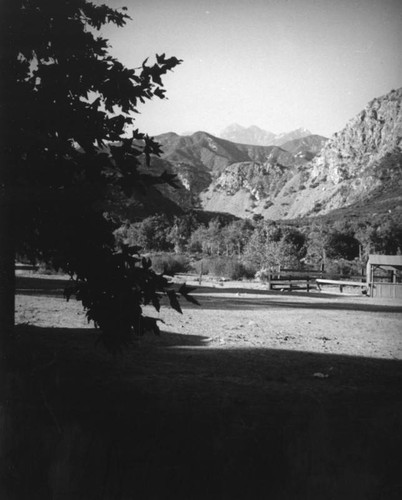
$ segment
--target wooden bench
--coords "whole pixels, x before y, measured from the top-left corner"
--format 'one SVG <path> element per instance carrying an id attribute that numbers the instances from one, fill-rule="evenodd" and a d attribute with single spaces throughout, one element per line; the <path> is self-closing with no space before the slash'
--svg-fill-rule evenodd
<path id="1" fill-rule="evenodd" d="M 316 281 L 318 289 L 321 290 L 321 286 L 324 285 L 334 285 L 339 286 L 340 291 L 342 294 L 344 286 L 357 286 L 368 291 L 369 285 L 365 282 L 350 281 L 344 280 L 339 280 L 321 279 L 317 279 Z"/>
<path id="2" fill-rule="evenodd" d="M 282 289 L 291 291 L 294 290 L 300 290 L 305 289 L 309 292 L 311 288 L 315 288 L 315 284 L 313 279 L 309 277 L 296 277 L 292 276 L 287 278 L 277 279 L 271 279 L 267 282 L 267 286 L 268 290 Z"/>

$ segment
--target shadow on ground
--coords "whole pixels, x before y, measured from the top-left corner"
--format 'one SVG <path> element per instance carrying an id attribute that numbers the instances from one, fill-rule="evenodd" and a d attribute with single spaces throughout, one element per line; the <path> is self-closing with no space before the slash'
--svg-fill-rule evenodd
<path id="1" fill-rule="evenodd" d="M 31 276 L 27 277 L 23 276 L 16 276 L 16 290 L 18 294 L 35 295 L 39 295 L 62 296 L 65 288 L 69 284 L 69 280 L 63 277 L 59 278 L 53 278 Z"/>
<path id="2" fill-rule="evenodd" d="M 202 308 L 214 310 L 223 309 L 229 310 L 250 309 L 291 308 L 341 310 L 352 310 L 374 312 L 402 313 L 402 304 L 396 300 L 394 304 L 374 304 L 368 296 L 361 299 L 365 302 L 348 302 L 347 298 L 343 299 L 340 295 L 327 294 L 322 292 L 299 292 L 284 293 L 276 291 L 258 290 L 253 290 L 245 288 L 225 288 L 205 286 L 198 286 L 194 291 L 193 295 L 197 300 Z M 49 279 L 41 277 L 17 277 L 17 293 L 23 295 L 56 296 L 62 296 L 68 280 L 64 279 Z M 182 299 L 181 306 L 186 309 L 198 307 Z M 162 304 L 169 305 L 166 298 L 162 300 Z M 310 299 L 319 299 L 314 301 Z"/>
<path id="3" fill-rule="evenodd" d="M 49 329 L 21 325 L 17 329 L 17 342 L 9 412 L 2 422 L 12 431 L 3 436 L 2 467 L 8 498 L 49 500 L 150 499 L 343 499 L 401 499 L 402 487 L 399 460 L 402 443 L 402 363 L 395 361 L 269 349 L 238 349 L 230 350 L 206 348 L 204 337 L 165 333 L 160 338 L 144 337 L 135 341 L 130 349 L 115 358 L 94 345 L 98 335 L 93 330 Z M 312 376 L 317 371 L 330 375 L 321 380 Z"/>
<path id="4" fill-rule="evenodd" d="M 239 297 L 224 297 L 203 295 L 194 293 L 194 296 L 200 304 L 202 308 L 209 309 L 243 309 L 292 308 L 340 310 L 348 310 L 374 312 L 402 313 L 402 305 L 396 302 L 392 305 L 378 304 L 370 302 L 370 298 L 364 299 L 365 303 L 349 302 L 341 297 L 330 295 L 317 295 L 313 298 L 319 298 L 321 301 L 314 301 L 306 300 L 314 297 L 311 295 L 301 295 L 297 292 L 292 295 L 287 293 L 285 299 L 281 293 L 275 293 L 258 298 L 245 296 Z M 191 304 L 183 303 L 183 308 L 194 308 L 195 306 Z M 322 299 L 330 299 L 325 301 Z"/>

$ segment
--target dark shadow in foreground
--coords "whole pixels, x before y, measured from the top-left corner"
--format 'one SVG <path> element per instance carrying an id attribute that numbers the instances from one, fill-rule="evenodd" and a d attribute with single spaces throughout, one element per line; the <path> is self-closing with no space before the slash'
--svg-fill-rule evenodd
<path id="1" fill-rule="evenodd" d="M 158 338 L 146 336 L 136 340 L 130 349 L 115 358 L 94 345 L 97 335 L 94 330 L 44 329 L 22 325 L 17 328 L 18 337 L 8 414 L 4 419 L 2 455 L 3 480 L 9 495 L 1 498 L 86 500 L 113 499 L 292 499 L 400 499 L 402 490 L 399 459 L 402 446 L 402 363 L 396 361 L 268 349 L 214 349 L 206 346 L 203 337 L 164 333 Z M 330 375 L 322 379 L 312 376 L 316 371 Z"/>

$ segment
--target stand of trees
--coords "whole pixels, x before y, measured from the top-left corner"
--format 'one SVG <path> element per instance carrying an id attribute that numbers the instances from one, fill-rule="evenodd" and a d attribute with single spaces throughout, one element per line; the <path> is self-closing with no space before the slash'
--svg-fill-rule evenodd
<path id="1" fill-rule="evenodd" d="M 322 264 L 336 272 L 341 269 L 356 272 L 364 266 L 369 254 L 378 253 L 397 254 L 402 247 L 402 227 L 394 221 L 386 219 L 374 224 L 370 221 L 359 221 L 355 223 L 337 223 L 330 225 L 319 221 L 301 224 L 267 221 L 259 218 L 255 220 L 239 220 L 225 223 L 220 217 L 213 218 L 207 223 L 199 222 L 193 213 L 172 218 L 162 215 L 153 216 L 132 224 L 128 222 L 115 232 L 117 240 L 129 245 L 138 242 L 146 252 L 172 252 L 209 257 L 229 257 L 246 265 L 248 275 L 251 268 L 256 271 L 280 265 L 285 268 L 302 269 L 307 264 L 318 269 Z M 354 266 L 345 264 L 354 262 Z"/>

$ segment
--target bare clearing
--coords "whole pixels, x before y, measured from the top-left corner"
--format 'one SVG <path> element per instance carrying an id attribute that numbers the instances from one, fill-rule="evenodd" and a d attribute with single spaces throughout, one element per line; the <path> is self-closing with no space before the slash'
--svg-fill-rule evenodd
<path id="1" fill-rule="evenodd" d="M 185 313 L 181 315 L 168 307 L 163 307 L 159 314 L 151 307 L 145 309 L 146 313 L 163 321 L 161 328 L 165 333 L 182 334 L 184 344 L 186 338 L 199 337 L 199 347 L 216 349 L 241 348 L 282 349 L 308 352 L 390 359 L 402 359 L 402 303 L 395 300 L 376 299 L 357 294 L 341 294 L 326 292 L 269 292 L 264 285 L 248 282 L 230 282 L 204 281 L 201 287 L 192 277 L 182 277 L 188 285 L 195 286 L 194 296 L 200 303 L 200 308 L 181 301 Z M 82 307 L 74 299 L 67 303 L 61 295 L 63 284 L 59 281 L 53 288 L 52 295 L 47 294 L 38 277 L 37 296 L 33 287 L 30 295 L 18 295 L 16 322 L 43 327 L 72 328 L 92 328 L 87 323 Z M 150 343 L 164 346 L 167 342 L 163 337 L 156 339 L 143 338 L 138 340 L 139 344 Z"/>

